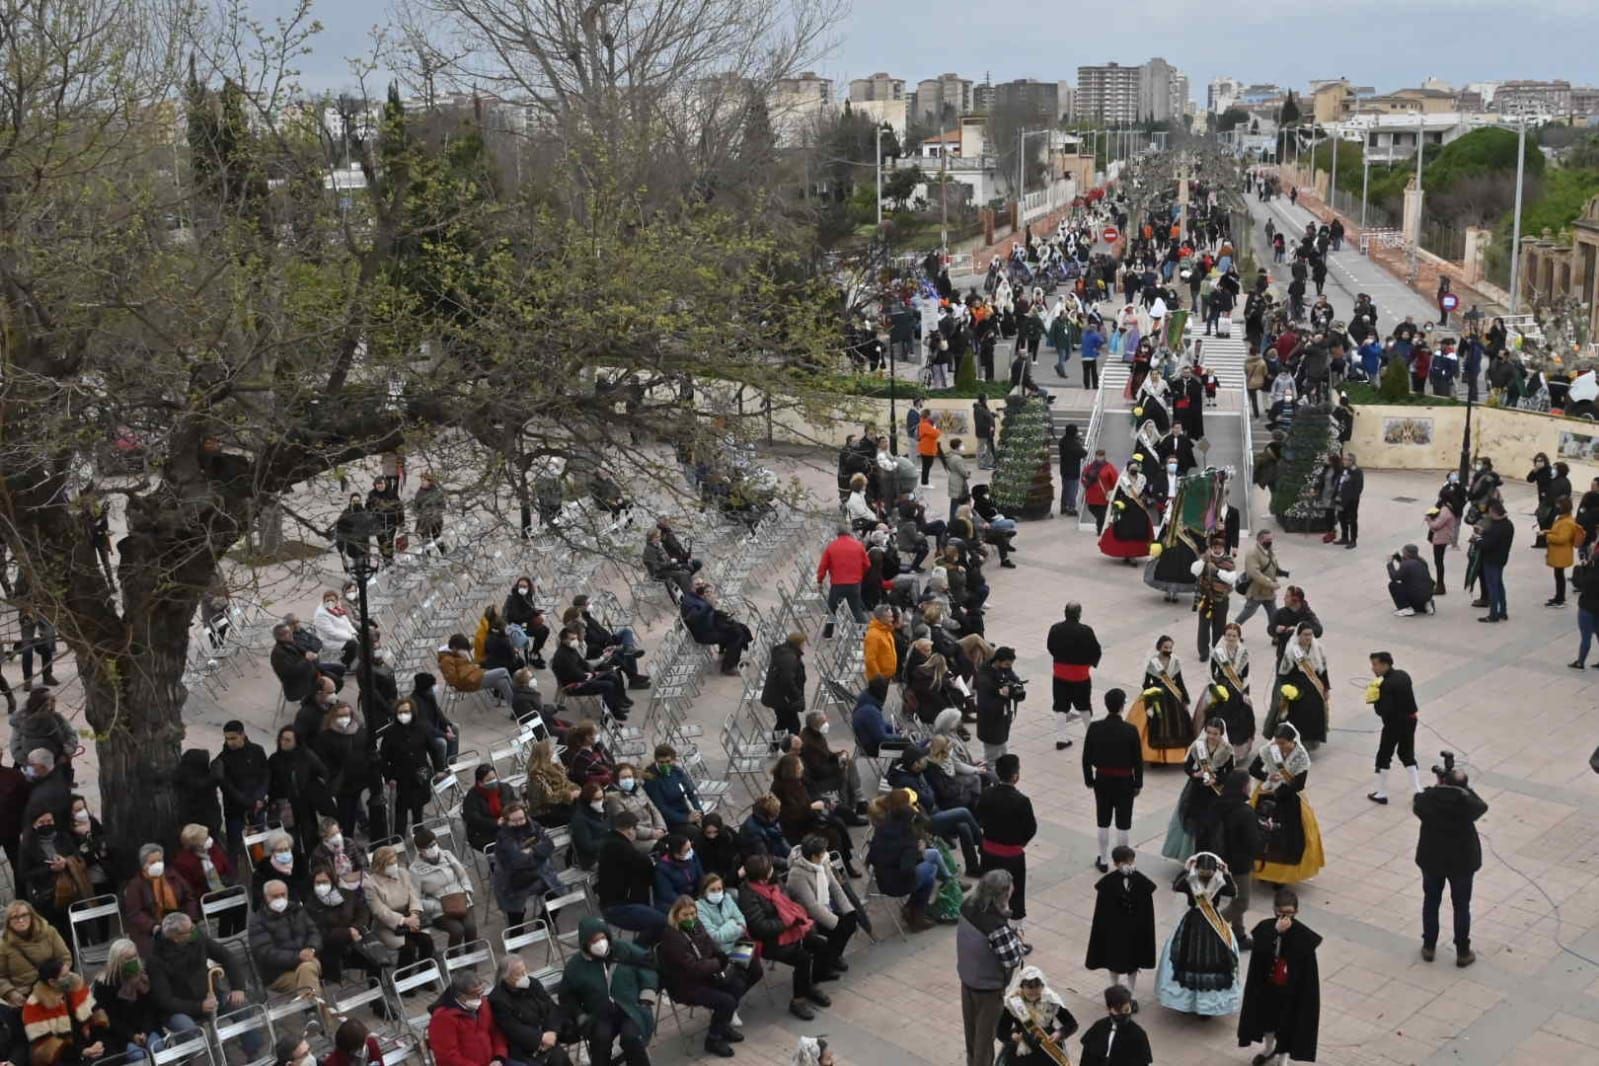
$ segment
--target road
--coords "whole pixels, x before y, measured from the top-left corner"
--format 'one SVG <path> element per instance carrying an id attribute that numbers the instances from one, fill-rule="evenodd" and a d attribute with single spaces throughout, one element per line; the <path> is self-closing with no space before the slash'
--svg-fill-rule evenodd
<path id="1" fill-rule="evenodd" d="M 1327 290 L 1338 320 L 1347 322 L 1358 293 L 1367 293 L 1372 297 L 1379 314 L 1379 324 L 1385 334 L 1408 314 L 1420 325 L 1437 319 L 1437 311 L 1432 301 L 1414 292 L 1401 280 L 1360 253 L 1357 246 L 1346 241 L 1343 251 L 1330 255 Z M 1286 197 L 1276 197 L 1264 204 L 1254 193 L 1245 196 L 1255 226 L 1262 231 L 1268 216 L 1277 229 L 1291 235 L 1302 234 L 1306 224 L 1317 220 L 1308 210 L 1289 203 Z M 1268 261 L 1266 265 L 1274 280 L 1287 287 L 1287 264 L 1274 264 Z M 1307 303 L 1314 299 L 1312 291 L 1307 293 Z M 1263 240 L 1257 247 L 1269 247 Z"/>

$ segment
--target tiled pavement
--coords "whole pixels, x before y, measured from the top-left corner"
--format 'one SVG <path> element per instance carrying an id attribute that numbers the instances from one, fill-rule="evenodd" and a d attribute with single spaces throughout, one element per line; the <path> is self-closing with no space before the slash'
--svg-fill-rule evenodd
<path id="1" fill-rule="evenodd" d="M 1599 782 L 1587 767 L 1597 672 L 1571 671 L 1576 612 L 1542 609 L 1552 582 L 1527 534 L 1530 497 L 1519 482 L 1508 486 L 1520 540 L 1507 575 L 1512 622 L 1496 627 L 1480 626 L 1459 585 L 1465 555 L 1450 554 L 1451 590 L 1435 618 L 1394 619 L 1385 593 L 1382 560 L 1403 542 L 1421 537 L 1420 517 L 1439 479 L 1429 475 L 1368 472 L 1360 549 L 1348 552 L 1302 536 L 1279 536 L 1279 554 L 1326 624 L 1334 694 L 1332 740 L 1315 755 L 1308 793 L 1323 827 L 1329 866 L 1301 890 L 1304 920 L 1323 935 L 1321 1062 L 1345 1064 L 1526 1064 L 1599 1062 L 1599 966 L 1561 948 L 1599 960 L 1599 840 L 1591 829 L 1599 809 Z M 1041 964 L 1084 1025 L 1097 1015 L 1102 976 L 1081 969 L 1092 899 L 1094 836 L 1090 795 L 1082 788 L 1077 748 L 1054 752 L 1043 637 L 1067 599 L 1080 599 L 1107 652 L 1095 689 L 1136 686 L 1143 657 L 1158 633 L 1171 633 L 1192 679 L 1194 620 L 1186 604 L 1167 605 L 1130 570 L 1103 558 L 1074 524 L 1055 520 L 1023 526 L 1016 571 L 991 569 L 990 639 L 1019 648 L 1019 672 L 1036 683 L 1012 735 L 1043 828 L 1029 859 L 1029 933 Z M 1482 823 L 1487 857 L 1475 889 L 1475 967 L 1459 972 L 1446 951 L 1430 966 L 1418 958 L 1420 883 L 1412 860 L 1417 824 L 1401 801 L 1381 809 L 1367 802 L 1376 723 L 1361 701 L 1368 651 L 1388 647 L 1415 678 L 1424 727 L 1417 741 L 1424 767 L 1443 746 L 1460 751 L 1491 811 Z M 901 943 L 856 944 L 846 980 L 831 986 L 835 1005 L 807 1025 L 782 1013 L 786 995 L 751 992 L 739 1061 L 785 1064 L 796 1033 L 827 1033 L 844 1063 L 956 1063 L 963 1060 L 952 930 L 939 928 Z M 1145 974 L 1141 1015 L 1161 1064 L 1244 1061 L 1231 1018 L 1200 1021 L 1161 1010 Z M 239 715 L 266 737 L 275 701 L 264 658 L 213 707 L 194 707 L 187 744 L 217 748 L 223 718 Z M 1150 772 L 1132 833 L 1145 871 L 1160 881 L 1176 871 L 1157 851 L 1181 783 L 1175 770 Z M 695 715 L 714 726 L 737 697 L 737 683 L 713 678 Z M 655 1045 L 657 1063 L 700 1058 L 699 1038 L 680 1038 L 668 1019 Z M 477 711 L 465 723 L 465 746 L 485 749 L 506 727 L 489 712 Z M 790 457 L 787 465 L 820 494 L 831 485 L 831 458 Z M 1176 896 L 1162 891 L 1157 916 L 1162 939 L 1180 910 Z M 931 511 L 943 511 L 942 478 L 935 474 Z M 308 585 L 299 603 L 307 615 L 316 595 Z M 1251 623 L 1249 642 L 1263 644 L 1259 624 Z"/>

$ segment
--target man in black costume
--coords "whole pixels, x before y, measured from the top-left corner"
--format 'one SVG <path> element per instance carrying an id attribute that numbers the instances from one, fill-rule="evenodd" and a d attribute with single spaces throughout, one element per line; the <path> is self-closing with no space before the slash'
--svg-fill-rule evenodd
<path id="1" fill-rule="evenodd" d="M 1274 900 L 1275 917 L 1261 922 L 1253 929 L 1254 944 L 1244 988 L 1244 997 L 1238 1024 L 1239 1047 L 1247 1047 L 1264 1039 L 1266 1048 L 1252 1058 L 1252 1066 L 1285 1066 L 1290 1059 L 1297 1062 L 1315 1062 L 1319 1023 L 1319 975 L 1316 952 L 1322 938 L 1297 920 L 1298 898 L 1291 890 L 1279 888 Z"/>
<path id="2" fill-rule="evenodd" d="M 1071 602 L 1064 606 L 1064 619 L 1050 627 L 1046 646 L 1053 662 L 1053 709 L 1056 716 L 1056 751 L 1064 750 L 1074 742 L 1066 733 L 1074 715 L 1080 715 L 1086 722 L 1092 718 L 1092 671 L 1100 662 L 1102 651 L 1093 628 L 1081 622 L 1081 603 Z"/>
<path id="3" fill-rule="evenodd" d="M 1138 729 L 1122 719 L 1121 714 L 1126 702 L 1126 693 L 1117 687 L 1104 694 L 1107 717 L 1088 725 L 1083 752 L 1083 769 L 1085 784 L 1095 794 L 1099 852 L 1094 865 L 1102 874 L 1109 872 L 1110 826 L 1114 814 L 1119 846 L 1128 846 L 1135 797 L 1142 787 L 1143 755 Z"/>
<path id="4" fill-rule="evenodd" d="M 1082 1036 L 1081 1066 L 1150 1066 L 1153 1058 L 1147 1035 L 1141 1027 L 1131 1019 L 1133 1001 L 1130 991 L 1120 986 L 1110 986 L 1104 993 L 1108 1016 L 1094 1023 Z"/>
<path id="5" fill-rule="evenodd" d="M 1136 852 L 1131 847 L 1117 846 L 1111 854 L 1116 868 L 1095 883 L 1096 898 L 1085 962 L 1085 969 L 1108 969 L 1115 984 L 1124 985 L 1130 995 L 1135 993 L 1138 971 L 1156 967 L 1154 899 L 1156 885 L 1136 868 Z"/>
<path id="6" fill-rule="evenodd" d="M 1010 908 L 1012 918 L 1019 922 L 1025 918 L 1026 846 L 1037 833 L 1037 822 L 1030 799 L 1018 789 L 1020 758 L 1008 752 L 993 764 L 998 781 L 983 792 L 976 802 L 972 813 L 977 818 L 982 834 L 980 871 L 984 873 L 1001 868 L 1011 874 L 1013 886 Z"/>

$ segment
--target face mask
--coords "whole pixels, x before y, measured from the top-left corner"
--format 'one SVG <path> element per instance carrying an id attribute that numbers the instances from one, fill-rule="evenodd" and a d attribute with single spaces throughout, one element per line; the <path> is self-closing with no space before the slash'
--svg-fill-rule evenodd
<path id="1" fill-rule="evenodd" d="M 471 1012 L 476 1012 L 479 1008 L 482 1001 L 480 997 L 471 997 L 458 1000 L 459 1004 L 464 1011 Z"/>
<path id="2" fill-rule="evenodd" d="M 608 938 L 598 938 L 592 942 L 589 948 L 590 954 L 598 958 L 603 958 L 608 954 L 609 946 Z"/>
<path id="3" fill-rule="evenodd" d="M 272 859 L 272 864 L 285 870 L 292 870 L 293 860 L 293 852 L 283 851 L 274 853 Z"/>
<path id="4" fill-rule="evenodd" d="M 715 905 L 720 905 L 723 901 L 726 893 L 722 890 L 714 890 L 706 893 L 706 897 L 707 901 Z"/>
<path id="5" fill-rule="evenodd" d="M 41 776 L 41 772 L 34 766 L 30 764 L 25 766 L 23 769 L 24 776 L 31 781 L 36 780 Z"/>
<path id="6" fill-rule="evenodd" d="M 819 727 L 819 732 L 824 735 L 830 731 L 830 722 L 824 722 Z"/>
<path id="7" fill-rule="evenodd" d="M 1168 464 L 1166 469 L 1169 475 L 1175 475 L 1178 469 L 1176 464 Z"/>
<path id="8" fill-rule="evenodd" d="M 344 846 L 344 840 L 341 834 L 336 833 L 326 838 L 325 843 L 331 849 L 337 851 L 342 851 Z"/>
<path id="9" fill-rule="evenodd" d="M 81 824 L 90 824 L 91 818 L 89 812 L 85 811 L 74 812 L 73 818 L 75 822 Z"/>
<path id="10" fill-rule="evenodd" d="M 334 728 L 342 732 L 347 731 L 351 728 L 353 720 L 348 717 L 340 717 L 334 721 Z"/>
<path id="11" fill-rule="evenodd" d="M 431 862 L 438 862 L 441 852 L 438 847 L 431 847 L 424 850 L 422 854 L 425 859 Z"/>
<path id="12" fill-rule="evenodd" d="M 202 851 L 208 853 L 214 846 L 214 841 L 212 837 L 208 836 L 203 843 Z"/>
<path id="13" fill-rule="evenodd" d="M 315 893 L 318 898 L 330 906 L 338 904 L 342 899 L 341 893 L 330 884 L 318 884 L 315 888 Z"/>
<path id="14" fill-rule="evenodd" d="M 277 897 L 268 901 L 268 908 L 275 912 L 280 913 L 286 910 L 288 905 L 288 900 L 286 896 L 284 897 Z"/>
<path id="15" fill-rule="evenodd" d="M 678 923 L 681 930 L 686 931 L 692 931 L 698 924 L 697 919 L 687 918 Z"/>
<path id="16" fill-rule="evenodd" d="M 308 1054 L 307 1056 L 295 1061 L 294 1066 L 316 1066 L 318 1059 L 313 1055 Z"/>
<path id="17" fill-rule="evenodd" d="M 519 990 L 524 990 L 530 987 L 531 982 L 530 975 L 523 974 L 512 981 L 512 987 Z"/>
<path id="18" fill-rule="evenodd" d="M 400 713 L 397 717 L 398 722 L 403 725 L 407 725 L 410 724 L 414 716 L 410 713 Z"/>
<path id="19" fill-rule="evenodd" d="M 525 586 L 518 586 L 517 592 L 521 595 L 526 596 L 530 594 L 530 588 Z"/>
<path id="20" fill-rule="evenodd" d="M 564 642 L 567 647 L 575 649 L 578 645 L 578 641 L 575 639 L 569 639 Z"/>
<path id="21" fill-rule="evenodd" d="M 618 784 L 620 789 L 624 792 L 631 792 L 635 790 L 636 786 L 636 779 L 629 777 L 620 780 Z"/>
<path id="22" fill-rule="evenodd" d="M 526 829 L 529 823 L 525 822 L 508 822 L 507 826 L 516 831 L 520 831 Z"/>
<path id="23" fill-rule="evenodd" d="M 134 977 L 142 970 L 142 963 L 137 959 L 130 959 L 122 965 L 121 972 L 124 977 Z"/>
<path id="24" fill-rule="evenodd" d="M 594 800 L 589 805 L 591 809 L 597 812 L 603 812 L 605 804 L 603 800 Z"/>
<path id="25" fill-rule="evenodd" d="M 497 778 L 491 776 L 483 780 L 482 786 L 486 788 L 491 788 L 497 784 Z"/>
<path id="26" fill-rule="evenodd" d="M 694 848 L 690 848 L 681 855 L 680 861 L 687 863 L 693 860 L 695 856 Z"/>
<path id="27" fill-rule="evenodd" d="M 1117 871 L 1124 875 L 1130 875 L 1135 871 L 1136 867 L 1134 863 L 1127 863 L 1123 864 L 1117 864 Z"/>

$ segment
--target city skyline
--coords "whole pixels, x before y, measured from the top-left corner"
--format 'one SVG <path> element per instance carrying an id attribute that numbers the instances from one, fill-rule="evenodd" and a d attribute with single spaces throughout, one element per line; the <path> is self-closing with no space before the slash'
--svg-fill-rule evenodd
<path id="1" fill-rule="evenodd" d="M 1192 7 L 1169 0 L 1155 0 L 1136 9 L 1095 11 L 1088 33 L 1043 0 L 1023 0 L 1005 9 L 1005 19 L 976 18 L 970 5 L 943 0 L 921 0 L 910 14 L 903 5 L 857 0 L 837 29 L 835 47 L 810 67 L 840 85 L 882 71 L 912 84 L 950 71 L 979 84 L 987 77 L 997 84 L 1023 78 L 1076 83 L 1077 67 L 1115 62 L 1132 67 L 1159 56 L 1189 77 L 1190 98 L 1203 107 L 1207 82 L 1219 76 L 1233 76 L 1246 83 L 1276 83 L 1299 92 L 1313 79 L 1341 77 L 1385 91 L 1417 85 L 1430 76 L 1454 84 L 1511 79 L 1565 79 L 1576 85 L 1599 81 L 1589 43 L 1599 37 L 1599 6 L 1572 0 L 1551 0 L 1535 10 L 1497 0 L 1410 0 L 1402 6 L 1375 0 L 1353 0 L 1330 11 L 1256 14 L 1246 10 L 1220 21 L 1196 17 Z M 313 14 L 325 27 L 300 65 L 306 89 L 318 91 L 353 87 L 346 59 L 371 51 L 370 30 L 392 17 L 389 5 L 318 5 Z M 251 13 L 266 20 L 288 12 L 291 0 L 251 0 Z M 1412 41 L 1404 52 L 1411 65 L 1399 67 L 1385 41 Z M 1506 25 L 1515 26 L 1515 40 L 1538 44 L 1504 48 Z"/>

